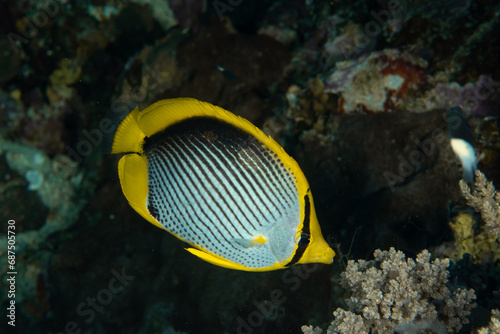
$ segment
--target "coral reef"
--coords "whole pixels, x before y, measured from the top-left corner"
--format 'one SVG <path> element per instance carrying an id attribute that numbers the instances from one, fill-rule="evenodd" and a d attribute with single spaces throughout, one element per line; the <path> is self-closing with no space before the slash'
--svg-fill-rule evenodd
<path id="1" fill-rule="evenodd" d="M 395 247 L 413 258 L 424 249 L 457 262 L 444 269 L 447 260 L 427 261 L 428 270 L 450 277 L 448 283 L 436 282 L 451 299 L 461 287 L 466 301 L 474 288 L 478 305 L 461 331 L 495 331 L 500 305 L 500 280 L 497 200 L 489 182 L 465 190 L 476 213 L 466 205 L 458 183 L 461 173 L 450 146 L 443 117 L 448 108 L 459 105 L 466 114 L 473 133 L 479 168 L 497 187 L 500 180 L 500 77 L 499 56 L 500 4 L 494 0 L 437 2 L 402 0 L 359 1 L 263 0 L 248 1 L 230 0 L 88 0 L 0 1 L 0 215 L 3 221 L 16 220 L 16 330 L 21 333 L 156 333 L 160 332 L 223 333 L 269 333 L 294 332 L 307 322 L 326 327 L 331 317 L 330 309 L 336 309 L 337 330 L 359 332 L 368 327 L 363 310 L 345 309 L 346 293 L 340 283 L 349 288 L 357 272 L 382 274 L 383 252 L 378 253 L 380 260 L 349 264 L 350 276 L 339 276 L 347 259 L 369 259 L 374 250 Z M 323 234 L 341 256 L 330 266 L 299 266 L 279 273 L 247 274 L 216 269 L 186 255 L 180 242 L 146 223 L 130 209 L 120 190 L 115 159 L 104 154 L 115 125 L 137 104 L 142 108 L 159 99 L 182 96 L 194 97 L 219 105 L 248 119 L 279 141 L 307 174 Z M 433 305 L 422 303 L 423 310 L 410 309 L 396 321 L 397 309 L 386 320 L 379 304 L 380 319 L 397 329 L 414 315 L 413 330 L 428 328 L 431 320 L 437 332 L 447 323 L 457 328 L 465 316 L 461 310 L 448 319 L 443 314 L 459 306 L 458 297 L 447 304 L 423 289 L 407 291 L 436 303 L 436 318 L 422 319 Z M 393 255 L 410 274 L 390 282 L 397 288 L 410 281 L 421 263 Z M 114 294 L 109 285 L 119 272 L 131 279 Z M 0 231 L 0 255 L 4 258 L 7 243 L 4 230 Z M 381 301 L 391 296 L 390 285 L 380 285 Z M 5 289 L 1 289 L 0 303 L 3 308 L 10 302 Z M 2 320 L 0 332 L 10 333 L 11 328 Z M 302 330 L 317 334 L 322 330 L 307 326 Z M 416 259 L 427 260 L 427 252 Z"/>
<path id="2" fill-rule="evenodd" d="M 495 168 L 500 162 L 500 118 L 490 117 L 478 119 L 471 119 L 471 124 L 473 124 L 475 128 L 474 132 L 478 134 L 475 139 L 475 146 L 478 158 L 478 168 L 490 177 L 488 178 L 492 181 L 500 183 L 500 169 Z"/>
<path id="3" fill-rule="evenodd" d="M 458 260 L 462 258 L 464 254 L 469 254 L 474 258 L 476 262 L 485 264 L 492 263 L 500 259 L 500 246 L 497 240 L 497 235 L 491 233 L 487 230 L 483 228 L 479 229 L 476 227 L 477 223 L 472 214 L 467 212 L 461 212 L 453 218 L 450 224 L 455 240 L 455 248 L 453 254 L 450 255 L 454 261 Z"/>
<path id="4" fill-rule="evenodd" d="M 23 306 L 24 314 L 31 319 L 38 320 L 44 318 L 50 309 L 46 284 L 46 270 L 52 253 L 47 248 L 48 240 L 62 230 L 70 228 L 77 220 L 85 202 L 78 196 L 83 194 L 82 189 L 92 189 L 92 185 L 84 177 L 84 172 L 65 156 L 58 156 L 51 159 L 46 153 L 31 147 L 10 142 L 0 138 L 0 153 L 4 154 L 6 163 L 10 170 L 25 177 L 24 183 L 14 177 L 0 189 L 3 203 L 12 204 L 14 198 L 18 208 L 3 213 L 6 219 L 14 219 L 16 223 L 15 245 L 16 261 L 16 270 L 23 275 L 16 287 L 16 302 Z M 35 192 L 43 207 L 36 207 L 36 201 L 27 202 L 28 196 L 11 198 L 18 193 L 11 191 L 11 188 L 26 187 L 28 192 Z M 0 240 L 0 256 L 6 257 L 7 247 L 7 236 L 1 235 Z M 6 260 L 1 266 L 2 272 L 8 272 Z M 42 221 L 38 224 L 28 221 L 34 218 Z M 33 218 L 28 214 L 33 210 L 37 210 Z M 5 295 L 0 295 L 1 299 L 5 299 Z M 24 212 L 24 216 L 19 211 Z"/>
<path id="5" fill-rule="evenodd" d="M 455 260 L 461 259 L 464 254 L 470 254 L 476 263 L 480 263 L 489 264 L 494 263 L 500 259 L 500 245 L 499 241 L 500 227 L 500 196 L 493 185 L 480 170 L 476 170 L 473 191 L 464 180 L 460 180 L 460 190 L 468 205 L 480 214 L 484 224 L 478 224 L 476 219 L 471 212 L 461 211 L 453 217 L 450 226 L 453 232 L 455 241 L 454 251 L 449 255 Z"/>
<path id="6" fill-rule="evenodd" d="M 134 0 L 133 2 L 143 5 L 149 5 L 151 12 L 151 16 L 155 18 L 158 21 L 165 31 L 174 26 L 177 22 L 177 21 L 168 1 L 148 0 Z"/>
<path id="7" fill-rule="evenodd" d="M 48 236 L 73 224 L 78 216 L 83 204 L 75 195 L 80 187 L 90 185 L 84 183 L 84 171 L 79 169 L 77 164 L 63 156 L 51 159 L 43 152 L 32 147 L 16 144 L 0 138 L 0 153 L 5 154 L 6 161 L 9 167 L 25 177 L 29 190 L 36 191 L 42 202 L 51 212 L 46 221 L 45 225 L 38 231 L 31 231 L 17 236 L 17 245 L 20 249 L 29 248 L 38 248 Z M 0 252 L 4 252 L 5 248 L 0 248 Z M 2 243 L 7 241 L 2 238 Z"/>
<path id="8" fill-rule="evenodd" d="M 335 318 L 327 333 L 385 333 L 394 332 L 415 333 L 420 330 L 435 333 L 447 333 L 449 329 L 455 332 L 461 329 L 462 325 L 468 323 L 468 318 L 476 298 L 474 290 L 461 288 L 451 289 L 447 286 L 449 275 L 447 269 L 450 264 L 448 259 L 430 261 L 431 255 L 426 249 L 418 254 L 416 260 L 406 259 L 403 253 L 392 248 L 388 251 L 375 250 L 374 255 L 374 261 L 349 261 L 346 271 L 341 274 L 341 285 L 351 290 L 351 296 L 347 301 L 349 311 L 339 308 L 334 313 Z"/>
<path id="9" fill-rule="evenodd" d="M 318 327 L 308 326 L 305 326 L 305 325 L 301 327 L 302 332 L 305 334 L 322 334 L 322 330 Z M 354 330 L 356 330 L 355 328 Z"/>
<path id="10" fill-rule="evenodd" d="M 284 145 L 299 163 L 316 195 L 317 211 L 324 233 L 335 235 L 339 231 L 350 240 L 357 229 L 362 228 L 353 247 L 363 258 L 374 251 L 368 244 L 389 247 L 397 244 L 404 251 L 427 248 L 433 244 L 441 244 L 444 235 L 451 234 L 448 227 L 449 217 L 449 200 L 458 201 L 462 198 L 457 190 L 460 175 L 457 163 L 446 136 L 443 112 L 439 110 L 431 111 L 422 114 L 403 112 L 380 113 L 367 116 L 360 114 L 340 114 L 323 106 L 336 105 L 335 95 L 321 91 L 319 81 L 314 78 L 306 89 L 290 88 L 287 96 L 290 101 L 290 107 L 264 124 L 264 129 L 275 138 L 282 136 Z M 342 241 L 342 246 L 346 252 L 349 245 Z"/>
<path id="11" fill-rule="evenodd" d="M 465 113 L 480 117 L 499 115 L 500 99 L 500 83 L 493 81 L 492 76 L 480 75 L 476 82 L 469 82 L 463 85 L 456 82 L 449 82 L 443 74 L 439 73 L 430 80 L 434 83 L 434 87 L 425 92 L 423 96 L 417 98 L 410 107 L 413 111 L 426 110 L 429 108 L 437 108 L 448 109 L 454 106 L 460 106 Z"/>
<path id="12" fill-rule="evenodd" d="M 491 320 L 488 326 L 479 328 L 477 331 L 477 334 L 499 334 L 500 332 L 500 310 L 496 309 L 495 309 L 493 310 L 492 311 Z"/>
<path id="13" fill-rule="evenodd" d="M 82 70 L 81 67 L 82 60 L 76 59 L 63 59 L 60 64 L 60 67 L 51 74 L 49 78 L 51 85 L 47 89 L 47 96 L 52 104 L 56 104 L 59 100 L 63 99 L 67 99 L 73 96 L 74 94 L 73 90 L 69 86 L 75 83 L 79 79 Z"/>
<path id="14" fill-rule="evenodd" d="M 497 192 L 492 182 L 488 182 L 487 178 L 481 171 L 477 170 L 475 173 L 476 178 L 474 191 L 472 192 L 468 185 L 462 180 L 460 182 L 460 188 L 463 195 L 467 201 L 467 204 L 475 210 L 480 212 L 481 216 L 485 223 L 484 229 L 491 233 L 497 238 L 500 236 L 500 193 Z"/>
<path id="15" fill-rule="evenodd" d="M 0 86 L 8 82 L 15 77 L 21 63 L 21 60 L 19 55 L 11 49 L 9 41 L 6 36 L 0 35 L 0 49 L 3 50 L 0 54 Z"/>
<path id="16" fill-rule="evenodd" d="M 425 68 L 428 66 L 426 61 L 417 57 L 394 50 L 388 50 L 371 53 L 369 57 L 352 62 L 337 63 L 335 70 L 326 80 L 327 92 L 339 93 L 339 110 L 343 113 L 363 112 L 376 113 L 404 108 L 403 102 L 407 94 L 415 90 L 426 82 Z"/>

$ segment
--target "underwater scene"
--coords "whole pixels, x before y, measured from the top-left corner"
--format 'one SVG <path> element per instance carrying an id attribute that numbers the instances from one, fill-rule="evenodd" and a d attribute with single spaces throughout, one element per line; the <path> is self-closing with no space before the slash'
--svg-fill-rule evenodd
<path id="1" fill-rule="evenodd" d="M 500 333 L 500 2 L 495 0 L 328 0 L 35 0 L 0 0 L 0 228 L 1 310 L 0 333 L 59 334 L 138 334 L 384 333 Z"/>

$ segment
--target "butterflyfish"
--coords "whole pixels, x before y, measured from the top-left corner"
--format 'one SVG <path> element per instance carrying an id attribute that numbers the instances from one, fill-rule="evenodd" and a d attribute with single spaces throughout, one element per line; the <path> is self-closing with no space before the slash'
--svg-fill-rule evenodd
<path id="1" fill-rule="evenodd" d="M 296 161 L 287 154 L 280 145 L 248 121 L 214 105 L 189 98 L 177 98 L 159 101 L 140 111 L 138 107 L 131 111 L 118 126 L 113 138 L 111 153 L 125 153 L 118 162 L 118 172 L 122 190 L 131 207 L 150 223 L 169 232 L 190 245 L 189 252 L 210 263 L 227 268 L 246 271 L 267 271 L 286 268 L 294 264 L 313 263 L 331 264 L 335 254 L 322 236 L 308 182 Z"/>
<path id="2" fill-rule="evenodd" d="M 474 172 L 477 168 L 476 152 L 474 148 L 474 143 L 472 131 L 462 110 L 458 107 L 452 107 L 446 115 L 446 120 L 448 128 L 448 135 L 450 140 L 450 144 L 455 154 L 462 164 L 463 176 L 464 181 L 470 184 L 473 184 L 474 178 Z"/>

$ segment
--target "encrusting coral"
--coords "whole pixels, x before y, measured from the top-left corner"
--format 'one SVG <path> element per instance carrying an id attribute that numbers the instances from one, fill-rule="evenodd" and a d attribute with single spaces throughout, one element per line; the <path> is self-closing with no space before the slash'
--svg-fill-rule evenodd
<path id="1" fill-rule="evenodd" d="M 481 214 L 481 216 L 485 223 L 485 229 L 498 238 L 500 235 L 500 193 L 497 192 L 492 182 L 489 182 L 485 176 L 481 171 L 477 170 L 475 172 L 475 189 L 472 191 L 465 181 L 461 180 L 460 183 L 460 188 L 463 195 L 467 201 L 468 205 Z"/>
<path id="2" fill-rule="evenodd" d="M 454 234 L 455 244 L 454 254 L 450 255 L 450 256 L 453 261 L 457 261 L 461 259 L 466 252 L 471 255 L 476 263 L 490 263 L 500 259 L 500 248 L 497 240 L 497 236 L 482 229 L 476 228 L 477 223 L 473 216 L 473 214 L 469 212 L 462 212 L 455 216 L 449 224 Z"/>
<path id="3" fill-rule="evenodd" d="M 474 290 L 459 288 L 451 290 L 447 285 L 449 274 L 447 269 L 450 263 L 449 259 L 437 259 L 430 261 L 431 255 L 427 250 L 423 250 L 415 259 L 406 259 L 404 253 L 393 248 L 388 251 L 375 250 L 374 254 L 375 260 L 371 261 L 360 260 L 356 261 L 349 261 L 346 271 L 341 274 L 341 284 L 352 291 L 351 297 L 347 301 L 350 311 L 339 308 L 334 312 L 335 318 L 328 330 L 327 334 L 340 333 L 390 333 L 394 332 L 415 333 L 422 331 L 433 333 L 446 333 L 450 330 L 459 331 L 463 324 L 468 323 L 468 319 L 471 309 L 476 305 L 472 301 L 476 299 Z M 317 328 L 303 326 L 304 333 L 319 333 Z"/>

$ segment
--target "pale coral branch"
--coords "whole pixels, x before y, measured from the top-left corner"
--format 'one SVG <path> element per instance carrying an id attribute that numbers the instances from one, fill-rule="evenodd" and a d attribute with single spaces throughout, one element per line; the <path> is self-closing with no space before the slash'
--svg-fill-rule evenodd
<path id="1" fill-rule="evenodd" d="M 466 200 L 468 205 L 476 211 L 480 213 L 482 218 L 485 223 L 485 229 L 497 237 L 500 236 L 500 193 L 497 192 L 492 182 L 489 182 L 484 174 L 480 171 L 476 169 L 475 174 L 476 178 L 475 183 L 475 188 L 473 192 L 464 180 L 460 180 L 460 188 L 463 195 Z"/>
<path id="2" fill-rule="evenodd" d="M 449 259 L 436 259 L 431 262 L 431 254 L 425 249 L 415 259 L 407 258 L 404 253 L 393 248 L 388 251 L 376 250 L 374 254 L 375 260 L 371 261 L 360 260 L 356 261 L 349 261 L 346 271 L 341 274 L 341 285 L 351 291 L 351 296 L 347 301 L 349 311 L 339 308 L 334 313 L 335 318 L 326 334 L 373 333 L 441 333 L 458 332 L 463 324 L 467 324 L 470 311 L 475 305 L 474 301 L 476 297 L 473 289 L 450 289 L 447 284 L 449 273 L 447 269 L 450 263 Z M 304 333 L 316 333 L 317 328 L 303 327 Z"/>

